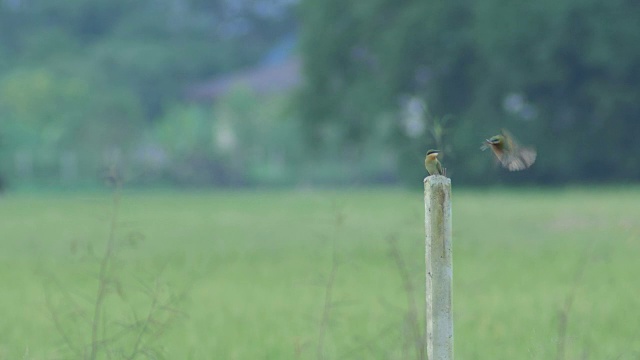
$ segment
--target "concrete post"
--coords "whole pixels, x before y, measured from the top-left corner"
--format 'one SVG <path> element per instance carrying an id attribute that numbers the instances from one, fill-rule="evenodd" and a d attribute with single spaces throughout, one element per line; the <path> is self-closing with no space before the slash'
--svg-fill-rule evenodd
<path id="1" fill-rule="evenodd" d="M 426 296 L 427 352 L 429 360 L 453 360 L 453 323 L 452 300 L 452 234 L 451 211 L 451 180 L 445 176 L 433 175 L 424 179 L 425 217 L 426 243 Z"/>

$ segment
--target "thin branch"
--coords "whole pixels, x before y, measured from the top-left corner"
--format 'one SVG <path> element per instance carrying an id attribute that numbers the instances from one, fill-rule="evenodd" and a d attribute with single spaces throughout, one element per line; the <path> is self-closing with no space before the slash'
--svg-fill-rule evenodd
<path id="1" fill-rule="evenodd" d="M 407 266 L 399 250 L 396 237 L 392 235 L 388 239 L 390 247 L 390 254 L 394 261 L 400 275 L 404 289 L 407 301 L 407 325 L 409 328 L 410 334 L 413 338 L 417 359 L 426 359 L 424 339 L 418 320 L 418 309 L 415 300 L 416 292 L 411 280 L 410 274 Z"/>
<path id="2" fill-rule="evenodd" d="M 152 318 L 156 311 L 156 307 L 158 303 L 158 295 L 156 290 L 152 297 L 152 303 L 150 308 L 146 317 L 142 322 L 132 350 L 130 356 L 127 357 L 127 359 L 134 359 L 138 353 L 142 344 L 143 337 L 152 322 Z"/>
<path id="3" fill-rule="evenodd" d="M 572 285 L 571 289 L 565 298 L 564 304 L 562 308 L 558 313 L 558 335 L 556 360 L 564 360 L 566 357 L 566 351 L 567 331 L 569 320 L 569 318 L 579 285 L 580 285 L 584 276 L 587 266 L 592 259 L 591 254 L 593 251 L 595 240 L 593 240 L 586 249 L 580 260 L 572 281 Z"/>
<path id="4" fill-rule="evenodd" d="M 101 260 L 98 278 L 98 287 L 96 296 L 92 322 L 91 337 L 91 349 L 89 359 L 95 360 L 98 353 L 99 332 L 100 324 L 102 320 L 100 316 L 102 311 L 107 294 L 107 290 L 109 270 L 115 248 L 115 242 L 118 218 L 118 214 L 120 198 L 121 181 L 114 165 L 110 170 L 109 179 L 114 183 L 114 189 L 112 199 L 112 213 L 110 221 L 110 230 L 105 251 Z"/>
<path id="5" fill-rule="evenodd" d="M 53 322 L 55 327 L 58 332 L 62 337 L 64 342 L 74 354 L 78 358 L 82 358 L 82 352 L 76 345 L 71 338 L 71 337 L 66 331 L 56 311 L 55 307 L 52 302 L 49 288 L 45 285 L 45 301 L 48 309 L 52 317 Z"/>
<path id="6" fill-rule="evenodd" d="M 359 358 L 363 357 L 362 351 L 366 349 L 373 355 L 382 353 L 386 350 L 380 346 L 380 339 L 388 337 L 398 326 L 397 324 L 393 323 L 380 330 L 376 335 L 372 336 L 369 340 L 363 339 L 356 339 L 360 344 L 345 352 L 339 357 L 340 359 Z"/>
<path id="7" fill-rule="evenodd" d="M 329 324 L 332 301 L 333 290 L 337 269 L 337 252 L 336 237 L 337 233 L 344 221 L 344 216 L 339 210 L 335 218 L 336 232 L 332 241 L 331 262 L 329 276 L 325 288 L 323 307 L 319 329 L 317 352 L 317 359 L 320 360 L 324 359 L 324 343 L 327 329 Z"/>
<path id="8" fill-rule="evenodd" d="M 331 266 L 328 280 L 326 284 L 324 298 L 323 309 L 319 331 L 317 353 L 317 357 L 319 360 L 324 359 L 324 342 L 326 330 L 328 326 L 330 315 L 332 296 L 337 268 L 336 263 L 336 249 L 335 242 L 334 240 L 331 259 Z"/>

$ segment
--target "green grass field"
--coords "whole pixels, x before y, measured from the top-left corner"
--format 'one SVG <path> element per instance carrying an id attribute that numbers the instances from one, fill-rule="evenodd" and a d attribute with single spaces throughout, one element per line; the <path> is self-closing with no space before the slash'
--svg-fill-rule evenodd
<path id="1" fill-rule="evenodd" d="M 424 326 L 424 241 L 422 193 L 398 190 L 342 191 L 240 192 L 124 192 L 119 208 L 113 257 L 108 267 L 100 325 L 96 333 L 109 340 L 98 345 L 100 358 L 122 358 L 138 344 L 140 358 L 154 358 L 151 349 L 170 359 L 416 359 L 415 325 Z M 560 338 L 566 359 L 640 359 L 640 187 L 619 189 L 517 190 L 453 190 L 455 355 L 459 359 L 556 359 Z M 0 309 L 0 359 L 79 359 L 89 353 L 100 263 L 111 228 L 111 198 L 109 194 L 8 194 L 0 199 Z M 392 249 L 402 258 L 402 266 L 393 260 Z M 406 280 L 414 287 L 408 293 Z"/>

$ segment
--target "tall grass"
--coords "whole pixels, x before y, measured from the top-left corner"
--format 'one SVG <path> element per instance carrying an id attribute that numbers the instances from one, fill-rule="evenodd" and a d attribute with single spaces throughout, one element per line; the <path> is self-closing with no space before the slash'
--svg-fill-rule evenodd
<path id="1" fill-rule="evenodd" d="M 121 284 L 122 297 L 114 284 L 105 303 L 107 334 L 122 324 L 141 323 L 152 306 L 147 293 L 157 291 L 164 300 L 185 293 L 179 307 L 185 313 L 144 344 L 168 359 L 310 359 L 393 359 L 416 358 L 417 330 L 424 325 L 424 239 L 422 193 L 396 190 L 351 191 L 231 192 L 124 192 L 120 201 L 117 237 L 122 245 L 130 238 L 135 245 L 120 246 L 112 268 Z M 454 185 L 453 204 L 455 354 L 460 359 L 556 359 L 561 345 L 563 359 L 636 359 L 640 353 L 640 287 L 636 286 L 640 245 L 640 189 L 493 190 L 487 191 L 457 190 Z M 97 264 L 109 227 L 110 194 L 10 194 L 0 199 L 0 281 L 5 289 L 0 304 L 4 312 L 0 326 L 0 359 L 57 359 L 71 356 L 60 327 L 72 338 L 88 339 L 87 314 L 76 310 L 95 303 Z M 122 349 L 135 344 L 137 337 L 131 333 L 120 339 Z M 53 304 L 61 321 L 57 326 L 46 302 Z"/>

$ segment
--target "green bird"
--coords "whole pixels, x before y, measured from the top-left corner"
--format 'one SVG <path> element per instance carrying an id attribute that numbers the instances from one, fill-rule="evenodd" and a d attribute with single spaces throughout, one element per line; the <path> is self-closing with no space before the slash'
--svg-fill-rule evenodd
<path id="1" fill-rule="evenodd" d="M 519 171 L 528 168 L 535 162 L 537 154 L 535 149 L 530 147 L 521 147 L 514 139 L 514 138 L 507 130 L 503 129 L 499 135 L 496 135 L 486 140 L 481 149 L 485 150 L 490 147 L 501 165 L 511 171 Z"/>
<path id="2" fill-rule="evenodd" d="M 440 151 L 431 149 L 427 151 L 425 159 L 425 167 L 430 175 L 446 175 L 446 169 L 443 170 L 441 164 L 438 160 L 437 157 Z"/>

